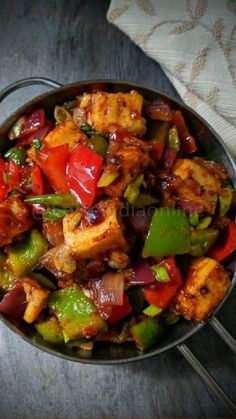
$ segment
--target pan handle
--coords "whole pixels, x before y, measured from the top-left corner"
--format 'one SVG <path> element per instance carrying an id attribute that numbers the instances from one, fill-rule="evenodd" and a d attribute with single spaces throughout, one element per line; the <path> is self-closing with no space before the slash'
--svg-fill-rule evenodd
<path id="1" fill-rule="evenodd" d="M 181 344 L 177 346 L 177 347 L 179 351 L 193 368 L 199 375 L 207 385 L 214 393 L 218 398 L 225 406 L 233 416 L 234 417 L 236 417 L 236 406 L 232 400 L 228 397 L 224 391 L 216 382 L 213 378 L 204 367 L 191 351 L 186 344 Z"/>
<path id="2" fill-rule="evenodd" d="M 234 353 L 236 354 L 236 341 L 230 334 L 223 326 L 215 316 L 212 316 L 208 323 L 214 330 L 223 340 Z"/>
<path id="3" fill-rule="evenodd" d="M 42 77 L 29 77 L 31 78 L 27 78 L 19 80 L 9 85 L 3 89 L 0 93 L 0 103 L 8 96 L 15 91 L 16 91 L 24 87 L 32 85 L 43 85 L 48 86 L 53 88 L 57 88 L 62 86 L 63 85 L 59 83 L 50 79 L 49 79 Z"/>

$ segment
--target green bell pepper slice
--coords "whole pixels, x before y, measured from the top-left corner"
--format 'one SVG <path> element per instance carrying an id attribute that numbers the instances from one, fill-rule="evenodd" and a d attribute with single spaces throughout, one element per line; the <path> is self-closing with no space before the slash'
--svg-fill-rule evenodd
<path id="1" fill-rule="evenodd" d="M 169 256 L 188 253 L 190 249 L 190 225 L 189 220 L 185 213 L 182 210 L 170 208 L 159 208 L 154 211 L 149 230 L 145 243 L 142 255 L 145 258 L 152 256 Z"/>
<path id="2" fill-rule="evenodd" d="M 40 195 L 25 199 L 24 201 L 25 203 L 36 204 L 40 204 L 45 205 L 49 207 L 55 207 L 65 209 L 75 208 L 80 206 L 80 204 L 79 204 L 74 196 L 68 193 L 63 193 L 59 194 L 52 194 Z"/>
<path id="3" fill-rule="evenodd" d="M 64 340 L 63 336 L 62 329 L 57 319 L 53 317 L 51 317 L 51 318 L 43 322 L 42 322 L 35 324 L 35 327 L 38 332 L 43 338 L 45 340 L 51 343 L 56 344 L 63 344 Z"/>
<path id="4" fill-rule="evenodd" d="M 191 246 L 190 251 L 189 253 L 193 256 L 197 257 L 201 257 L 205 255 L 213 246 L 218 236 L 219 232 L 217 229 L 210 228 L 206 228 L 208 229 L 201 230 L 196 229 L 191 232 Z"/>
<path id="5" fill-rule="evenodd" d="M 231 206 L 233 198 L 233 191 L 229 188 L 221 188 L 219 195 L 219 214 L 222 218 L 228 212 Z"/>
<path id="6" fill-rule="evenodd" d="M 7 247 L 8 262 L 12 270 L 14 275 L 19 276 L 23 276 L 29 273 L 37 264 L 41 256 L 46 252 L 48 248 L 48 244 L 46 239 L 42 233 L 35 229 L 32 229 L 22 241 L 12 244 Z"/>
<path id="7" fill-rule="evenodd" d="M 24 164 L 26 156 L 26 150 L 24 147 L 20 147 L 16 146 L 14 147 L 9 149 L 4 155 L 4 156 L 7 160 L 12 159 L 17 165 L 21 165 Z"/>
<path id="8" fill-rule="evenodd" d="M 8 268 L 6 264 L 7 259 L 5 255 L 1 252 L 0 253 L 0 289 L 6 291 L 10 290 L 13 286 L 14 285 L 15 277 L 10 273 Z"/>
<path id="9" fill-rule="evenodd" d="M 147 318 L 149 319 L 146 319 L 141 322 L 137 323 L 130 328 L 130 331 L 133 337 L 136 344 L 141 350 L 145 350 L 156 343 L 159 338 L 162 337 L 164 331 L 162 326 L 155 320 L 151 318 Z"/>
<path id="10" fill-rule="evenodd" d="M 50 309 L 53 309 L 61 325 L 65 341 L 76 339 L 82 337 L 90 337 L 107 330 L 106 323 L 101 318 L 92 302 L 82 291 L 78 286 L 74 285 L 73 286 L 51 293 L 48 303 Z"/>

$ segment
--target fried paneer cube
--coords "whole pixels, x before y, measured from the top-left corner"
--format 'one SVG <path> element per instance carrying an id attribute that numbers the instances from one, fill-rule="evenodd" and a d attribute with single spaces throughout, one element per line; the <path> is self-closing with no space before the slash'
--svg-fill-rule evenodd
<path id="1" fill-rule="evenodd" d="M 142 174 L 144 170 L 147 166 L 149 162 L 149 147 L 147 143 L 134 137 L 130 137 L 125 139 L 122 143 L 120 143 L 116 150 L 109 152 L 108 164 L 103 168 L 105 173 L 108 167 L 109 171 L 110 162 L 115 162 L 112 164 L 115 171 L 114 166 L 117 166 L 117 170 L 120 174 L 119 178 L 109 186 L 105 187 L 105 193 L 109 196 L 118 198 L 122 196 L 127 185 L 135 178 L 140 174 Z"/>
<path id="2" fill-rule="evenodd" d="M 101 221 L 95 224 L 91 224 L 86 221 L 86 215 L 81 215 L 83 219 L 80 219 L 80 210 L 66 215 L 63 220 L 63 230 L 66 245 L 71 248 L 73 252 L 78 258 L 83 259 L 92 258 L 115 249 L 120 249 L 118 248 L 126 249 L 127 245 L 123 230 L 123 227 L 119 215 L 120 205 L 117 200 L 113 199 L 114 200 L 108 200 L 100 201 L 96 206 L 97 211 L 99 211 Z"/>
<path id="3" fill-rule="evenodd" d="M 177 296 L 175 309 L 187 319 L 194 319 L 200 321 L 205 321 L 216 308 L 225 295 L 230 285 L 229 273 L 216 260 L 206 257 L 205 257 L 194 260 L 191 264 L 189 274 L 186 283 Z"/>
<path id="4" fill-rule="evenodd" d="M 132 91 L 129 93 L 109 93 L 105 92 L 85 93 L 84 94 L 80 103 L 79 111 L 75 113 L 81 117 L 91 125 L 95 131 L 102 132 L 110 132 L 109 127 L 112 124 L 118 124 L 125 128 L 128 132 L 138 136 L 143 136 L 146 131 L 145 120 L 141 115 L 142 112 L 143 98 L 137 91 Z"/>
<path id="5" fill-rule="evenodd" d="M 78 126 L 70 119 L 68 119 L 58 124 L 45 138 L 44 137 L 43 143 L 49 147 L 54 147 L 67 143 L 69 144 L 69 150 L 72 151 L 78 143 L 86 143 L 87 139 L 86 135 L 82 132 Z"/>
<path id="6" fill-rule="evenodd" d="M 173 175 L 178 176 L 182 179 L 182 182 L 176 191 L 179 198 L 191 200 L 194 203 L 199 204 L 199 207 L 202 207 L 202 212 L 205 212 L 211 215 L 215 213 L 219 191 L 221 186 L 220 181 L 203 165 L 202 165 L 200 160 L 191 159 L 177 159 L 173 169 Z"/>

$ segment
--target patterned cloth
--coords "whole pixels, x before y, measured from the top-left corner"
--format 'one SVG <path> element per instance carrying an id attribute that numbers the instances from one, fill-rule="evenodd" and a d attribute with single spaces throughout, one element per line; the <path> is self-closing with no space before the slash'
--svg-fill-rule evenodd
<path id="1" fill-rule="evenodd" d="M 223 139 L 232 153 L 236 156 L 236 0 L 112 0 L 107 16 L 108 20 L 122 30 L 149 56 L 158 62 L 177 90 L 184 101 L 210 123 Z"/>

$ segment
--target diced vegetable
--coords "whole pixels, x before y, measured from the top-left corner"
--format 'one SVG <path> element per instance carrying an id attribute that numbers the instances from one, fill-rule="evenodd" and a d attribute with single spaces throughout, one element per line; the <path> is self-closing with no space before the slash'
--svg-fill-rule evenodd
<path id="1" fill-rule="evenodd" d="M 35 327 L 40 335 L 47 341 L 54 344 L 62 344 L 64 341 L 62 330 L 60 325 L 58 321 L 55 317 L 51 317 L 51 318 L 45 321 L 36 324 Z"/>
<path id="2" fill-rule="evenodd" d="M 147 307 L 147 308 L 143 310 L 143 314 L 144 314 L 150 317 L 154 317 L 158 315 L 162 312 L 162 309 L 152 304 Z"/>
<path id="3" fill-rule="evenodd" d="M 23 287 L 21 284 L 17 284 L 5 294 L 1 302 L 0 303 L 0 313 L 10 316 L 14 318 L 21 318 L 23 317 L 26 305 L 26 295 Z"/>
<path id="4" fill-rule="evenodd" d="M 164 256 L 181 254 L 189 252 L 190 246 L 190 227 L 188 218 L 183 211 L 171 208 L 159 208 L 161 209 L 156 209 L 153 215 L 150 227 L 143 251 L 143 256 L 144 258 L 152 256 Z"/>
<path id="5" fill-rule="evenodd" d="M 202 218 L 201 218 L 197 226 L 197 229 L 203 230 L 207 228 L 211 224 L 212 220 L 212 217 L 210 216 Z"/>
<path id="6" fill-rule="evenodd" d="M 172 120 L 172 112 L 169 105 L 165 102 L 160 100 L 158 102 L 158 100 L 146 106 L 146 112 L 150 119 L 155 120 L 168 121 L 168 122 Z"/>
<path id="7" fill-rule="evenodd" d="M 102 278 L 95 281 L 94 284 L 93 289 L 96 295 L 96 302 L 100 305 L 107 306 L 114 305 L 123 306 L 124 286 L 124 274 L 121 272 L 116 273 L 114 272 L 107 272 Z"/>
<path id="8" fill-rule="evenodd" d="M 198 229 L 192 230 L 191 235 L 191 244 L 190 253 L 192 256 L 199 257 L 204 256 L 213 246 L 216 241 L 217 238 L 219 233 L 219 230 L 211 228 L 207 228 L 202 230 Z"/>
<path id="9" fill-rule="evenodd" d="M 17 243 L 12 244 L 7 247 L 8 261 L 11 268 L 13 272 L 16 276 L 22 276 L 26 274 L 32 270 L 36 266 L 38 262 L 40 257 L 46 252 L 48 245 L 46 240 L 44 236 L 37 230 L 33 229 L 28 234 L 25 239 Z"/>
<path id="10" fill-rule="evenodd" d="M 117 172 L 113 172 L 109 173 L 107 172 L 103 172 L 102 175 L 99 180 L 97 184 L 97 186 L 102 188 L 103 187 L 109 186 L 111 184 L 119 177 L 119 173 Z"/>
<path id="11" fill-rule="evenodd" d="M 36 272 L 31 272 L 29 277 L 37 281 L 39 285 L 47 290 L 51 291 L 55 291 L 57 288 L 55 284 L 50 280 L 40 273 Z"/>
<path id="12" fill-rule="evenodd" d="M 85 337 L 89 338 L 96 335 L 98 333 L 106 330 L 106 325 L 97 312 L 95 307 L 89 298 L 86 297 L 79 287 L 74 285 L 70 287 L 51 293 L 48 304 L 50 308 L 54 311 L 61 325 L 63 331 L 64 337 L 67 336 L 68 340 L 72 339 L 76 339 L 80 337 Z"/>
<path id="13" fill-rule="evenodd" d="M 144 288 L 144 296 L 148 303 L 159 307 L 163 310 L 167 308 L 175 296 L 177 292 L 182 284 L 182 276 L 178 267 L 174 259 L 169 257 L 164 260 L 161 264 L 167 271 L 169 276 L 171 280 L 168 282 L 158 282 L 154 285 L 150 285 Z"/>
<path id="14" fill-rule="evenodd" d="M 42 310 L 46 307 L 46 303 L 48 298 L 49 292 L 46 290 L 40 287 L 34 280 L 30 279 L 23 279 L 23 285 L 26 295 L 27 303 L 23 318 L 27 323 L 33 323 L 38 317 Z"/>
<path id="15" fill-rule="evenodd" d="M 98 191 L 97 184 L 102 172 L 103 162 L 102 157 L 89 148 L 82 145 L 78 145 L 71 155 L 68 163 L 67 172 L 67 180 L 69 189 L 78 199 L 82 204 L 84 206 L 88 208 L 91 207 L 96 197 Z"/>
<path id="16" fill-rule="evenodd" d="M 4 155 L 4 157 L 8 160 L 12 159 L 16 164 L 20 165 L 24 164 L 26 155 L 26 151 L 25 148 L 21 147 L 19 147 L 15 146 L 7 151 Z"/>
<path id="17" fill-rule="evenodd" d="M 180 142 L 177 129 L 175 128 L 177 127 L 172 127 L 169 131 L 169 133 L 167 143 L 167 148 L 170 148 L 176 150 L 178 152 L 180 149 Z"/>
<path id="18" fill-rule="evenodd" d="M 181 148 L 184 153 L 190 154 L 196 151 L 197 150 L 197 146 L 194 138 L 190 134 L 187 127 L 182 114 L 181 112 L 177 110 L 177 111 L 173 112 L 172 122 L 176 127 L 180 138 L 181 144 Z"/>
<path id="19" fill-rule="evenodd" d="M 219 215 L 222 217 L 228 212 L 231 206 L 233 195 L 233 193 L 231 189 L 227 188 L 221 188 L 219 195 Z"/>
<path id="20" fill-rule="evenodd" d="M 69 112 L 63 107 L 59 106 L 55 106 L 54 113 L 54 117 L 57 123 L 59 123 L 72 118 Z"/>
<path id="21" fill-rule="evenodd" d="M 65 193 L 69 192 L 68 185 L 66 181 L 66 166 L 70 156 L 69 152 L 69 148 L 68 144 L 64 144 L 56 147 L 50 148 L 45 146 L 40 149 L 37 153 L 36 159 L 42 171 L 55 191 L 61 193 Z"/>
<path id="22" fill-rule="evenodd" d="M 52 208 L 54 207 L 68 209 L 75 208 L 79 206 L 79 204 L 73 195 L 72 195 L 68 193 L 63 193 L 59 194 L 51 194 L 43 195 L 25 199 L 25 202 L 28 203 L 42 204 Z"/>
<path id="23" fill-rule="evenodd" d="M 8 135 L 10 140 L 15 140 L 13 139 L 19 138 L 22 131 L 22 130 L 27 118 L 25 117 L 27 116 L 21 116 L 16 122 L 11 129 Z"/>
<path id="24" fill-rule="evenodd" d="M 146 285 L 150 284 L 155 283 L 155 277 L 154 273 L 146 260 L 141 260 L 134 268 L 133 273 L 130 278 L 130 284 L 133 285 Z"/>
<path id="25" fill-rule="evenodd" d="M 140 175 L 136 180 L 128 185 L 125 191 L 124 196 L 127 200 L 129 203 L 134 204 L 138 197 L 140 192 L 140 186 L 142 185 L 144 177 L 143 175 Z"/>
<path id="26" fill-rule="evenodd" d="M 158 339 L 162 337 L 163 333 L 163 329 L 162 327 L 156 320 L 152 319 L 147 319 L 143 321 L 132 326 L 130 330 L 133 337 L 137 346 L 142 350 L 146 350 L 147 349 L 156 343 Z"/>
<path id="27" fill-rule="evenodd" d="M 111 313 L 108 318 L 107 323 L 109 326 L 113 325 L 117 323 L 122 319 L 127 316 L 132 312 L 132 307 L 126 294 L 124 294 L 123 299 L 123 304 L 119 306 L 117 305 L 113 305 L 111 311 Z"/>
<path id="28" fill-rule="evenodd" d="M 155 275 L 156 281 L 161 282 L 169 282 L 170 280 L 170 278 L 166 269 L 162 266 L 157 265 L 153 265 L 151 268 Z"/>
<path id="29" fill-rule="evenodd" d="M 5 291 L 9 291 L 12 288 L 14 284 L 15 278 L 9 270 L 6 264 L 6 257 L 1 251 L 0 254 L 0 289 Z"/>
<path id="30" fill-rule="evenodd" d="M 62 218 L 67 214 L 69 210 L 68 209 L 60 208 L 47 208 L 44 212 L 42 216 L 43 219 L 46 220 L 51 221 L 55 221 Z"/>
<path id="31" fill-rule="evenodd" d="M 229 256 L 235 249 L 236 251 L 236 226 L 235 222 L 231 221 L 224 232 L 223 237 L 219 236 L 219 241 L 218 239 L 214 247 L 210 250 L 209 255 L 211 257 L 215 259 L 220 262 L 221 262 Z"/>
<path id="32" fill-rule="evenodd" d="M 199 217 L 197 212 L 195 211 L 193 212 L 191 212 L 189 218 L 190 224 L 194 227 L 196 227 L 198 225 L 199 221 Z"/>
<path id="33" fill-rule="evenodd" d="M 43 109 L 39 109 L 39 110 L 34 111 L 24 122 L 19 136 L 22 137 L 27 134 L 34 132 L 40 128 L 43 127 L 45 120 L 45 112 Z"/>
<path id="34" fill-rule="evenodd" d="M 108 144 L 104 136 L 97 134 L 96 134 L 92 136 L 87 144 L 89 148 L 90 148 L 95 152 L 103 157 L 105 157 L 108 148 Z"/>

